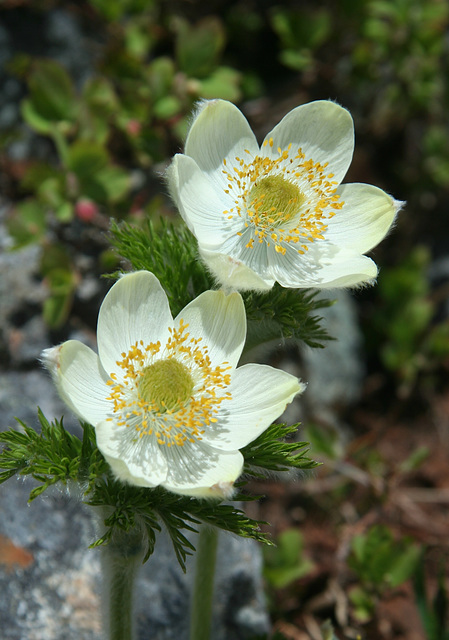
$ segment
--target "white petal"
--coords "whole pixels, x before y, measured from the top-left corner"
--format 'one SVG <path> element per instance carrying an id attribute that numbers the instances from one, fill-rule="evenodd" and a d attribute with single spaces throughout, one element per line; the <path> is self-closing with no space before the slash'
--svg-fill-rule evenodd
<path id="1" fill-rule="evenodd" d="M 226 238 L 236 233 L 242 225 L 238 220 L 233 223 L 224 212 L 229 210 L 233 205 L 232 199 L 221 189 L 217 189 L 205 173 L 200 169 L 192 158 L 178 154 L 173 160 L 169 173 L 169 184 L 175 198 L 182 217 L 190 229 L 195 235 L 200 245 L 212 250 L 217 250 Z"/>
<path id="2" fill-rule="evenodd" d="M 138 437 L 132 427 L 118 426 L 112 421 L 106 420 L 97 425 L 96 432 L 97 446 L 111 467 L 115 475 L 122 480 L 138 486 L 155 487 L 161 484 L 167 478 L 167 460 L 152 436 Z"/>
<path id="3" fill-rule="evenodd" d="M 116 363 L 121 357 L 122 352 L 127 353 L 132 345 L 141 340 L 147 345 L 152 342 L 156 343 L 159 339 L 164 345 L 168 337 L 168 326 L 172 323 L 172 318 L 167 297 L 158 280 L 152 273 L 145 271 L 139 271 L 124 276 L 114 284 L 106 296 L 101 306 L 98 321 L 97 336 L 99 355 L 102 364 L 107 373 L 117 372 L 118 368 Z"/>
<path id="4" fill-rule="evenodd" d="M 230 102 L 223 100 L 211 100 L 200 103 L 200 109 L 194 120 L 185 144 L 185 154 L 192 157 L 201 169 L 212 174 L 217 187 L 225 185 L 225 178 L 222 172 L 224 159 L 230 158 L 234 160 L 237 155 L 241 157 L 247 149 L 251 154 L 256 155 L 259 148 L 255 137 L 246 119 L 238 108 Z"/>
<path id="5" fill-rule="evenodd" d="M 234 482 L 242 472 L 244 459 L 240 451 L 221 451 L 201 441 L 193 443 L 188 443 L 181 447 L 173 446 L 166 450 L 168 465 L 168 476 L 163 486 L 174 493 L 202 497 L 231 497 Z"/>
<path id="6" fill-rule="evenodd" d="M 309 245 L 309 250 L 300 255 L 293 246 L 288 246 L 285 255 L 273 252 L 271 256 L 270 269 L 273 276 L 280 285 L 289 288 L 326 288 L 349 287 L 371 282 L 377 277 L 377 268 L 374 262 L 365 256 L 361 256 L 353 252 L 323 241 L 318 241 Z"/>
<path id="7" fill-rule="evenodd" d="M 278 282 L 283 286 L 290 288 L 309 287 L 315 285 L 312 283 L 319 282 L 319 273 L 325 264 L 330 264 L 342 252 L 339 248 L 327 243 L 318 243 L 310 244 L 308 251 L 302 254 L 299 253 L 295 245 L 285 243 L 286 254 L 276 252 L 274 246 L 270 247 L 268 252 L 269 268 L 270 273 L 274 280 Z M 286 282 L 290 282 L 287 286 Z"/>
<path id="8" fill-rule="evenodd" d="M 365 256 L 354 256 L 342 262 L 335 263 L 324 267 L 319 273 L 319 277 L 320 281 L 312 286 L 319 288 L 331 288 L 354 287 L 366 284 L 372 284 L 377 276 L 378 270 L 376 264 L 369 258 Z"/>
<path id="9" fill-rule="evenodd" d="M 70 340 L 57 347 L 45 351 L 42 355 L 43 364 L 50 370 L 59 393 L 62 399 L 78 417 L 94 426 L 106 418 L 112 407 L 111 402 L 106 399 L 110 394 L 110 389 L 105 382 L 108 378 L 102 369 L 97 355 L 87 346 L 76 340 Z"/>
<path id="10" fill-rule="evenodd" d="M 344 177 L 351 163 L 354 147 L 354 133 L 352 117 L 347 110 L 330 101 L 315 101 L 298 107 L 289 112 L 273 130 L 264 139 L 268 141 L 273 138 L 273 148 L 268 144 L 262 148 L 264 153 L 275 158 L 279 156 L 277 150 L 279 146 L 284 151 L 291 142 L 294 152 L 300 147 L 308 160 L 313 160 L 314 163 L 329 164 L 326 171 L 334 173 L 334 180 L 339 184 Z"/>
<path id="11" fill-rule="evenodd" d="M 290 288 L 331 288 L 352 287 L 364 284 L 371 284 L 377 276 L 378 270 L 376 265 L 369 257 L 356 255 L 343 261 L 324 266 L 309 276 L 303 276 L 295 280 L 295 274 L 290 272 L 285 272 L 279 275 L 278 281 L 282 286 Z"/>
<path id="12" fill-rule="evenodd" d="M 229 242 L 224 246 L 222 251 L 218 252 L 208 251 L 200 248 L 200 254 L 207 266 L 222 286 L 241 291 L 247 291 L 252 290 L 265 291 L 271 289 L 275 281 L 271 276 L 266 267 L 262 262 L 255 249 L 252 256 L 247 255 L 240 249 L 241 243 L 237 239 L 236 246 L 230 253 L 226 253 L 226 246 L 230 246 Z M 257 270 L 252 269 L 239 258 L 232 254 L 242 255 L 243 258 L 252 257 Z M 263 272 L 267 272 L 266 277 Z"/>
<path id="13" fill-rule="evenodd" d="M 214 446 L 227 450 L 240 449 L 255 439 L 276 419 L 283 413 L 286 407 L 294 398 L 298 394 L 304 391 L 305 385 L 294 376 L 283 371 L 266 365 L 254 364 L 247 364 L 237 369 L 233 374 L 230 390 L 232 397 L 223 407 L 218 416 L 218 427 L 214 430 L 207 430 L 203 439 Z"/>
<path id="14" fill-rule="evenodd" d="M 393 198 L 377 187 L 365 184 L 354 184 L 341 185 L 337 191 L 340 196 L 340 201 L 344 202 L 343 208 L 335 213 L 334 217 L 329 220 L 327 229 L 325 233 L 326 239 L 335 244 L 360 253 L 364 253 L 374 247 L 385 237 L 394 221 L 398 210 L 398 204 Z"/>
<path id="15" fill-rule="evenodd" d="M 200 346 L 207 346 L 212 366 L 217 366 L 225 362 L 229 363 L 234 369 L 237 365 L 246 339 L 246 316 L 244 304 L 240 294 L 235 292 L 227 295 L 222 291 L 206 291 L 191 302 L 183 309 L 175 320 L 176 325 L 181 318 L 188 326 L 188 331 L 193 337 L 202 339 Z"/>

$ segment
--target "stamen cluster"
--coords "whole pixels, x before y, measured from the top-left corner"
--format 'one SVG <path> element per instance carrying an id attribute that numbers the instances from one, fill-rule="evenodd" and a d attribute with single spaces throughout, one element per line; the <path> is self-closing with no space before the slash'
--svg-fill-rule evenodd
<path id="1" fill-rule="evenodd" d="M 140 438 L 147 436 L 154 436 L 158 444 L 170 446 L 174 445 L 183 446 L 187 441 L 192 442 L 203 439 L 204 429 L 217 421 L 216 415 L 222 402 L 231 398 L 231 393 L 226 390 L 232 378 L 228 372 L 231 368 L 226 362 L 219 366 L 212 367 L 207 347 L 200 346 L 201 338 L 192 338 L 187 330 L 188 325 L 181 319 L 178 328 L 169 327 L 170 336 L 163 348 L 160 342 L 146 344 L 141 340 L 132 345 L 127 353 L 123 352 L 116 364 L 125 373 L 119 381 L 117 374 L 111 372 L 108 384 L 112 389 L 108 398 L 113 404 L 113 415 L 108 418 L 119 426 L 133 427 Z M 145 383 L 145 378 L 154 365 L 162 362 L 177 364 L 176 369 L 181 377 L 185 376 L 183 383 L 168 375 L 166 379 L 160 379 L 152 392 L 151 386 Z M 189 384 L 189 376 L 192 383 L 192 394 L 185 398 L 186 381 Z M 170 367 L 165 367 L 166 374 L 170 371 Z M 162 394 L 159 389 L 165 390 Z"/>
<path id="2" fill-rule="evenodd" d="M 272 242 L 277 252 L 283 255 L 287 252 L 285 245 L 291 243 L 298 245 L 297 251 L 301 254 L 308 250 L 307 243 L 324 238 L 328 220 L 344 205 L 336 191 L 337 182 L 332 180 L 334 173 L 326 173 L 327 163 L 322 164 L 306 158 L 300 146 L 293 156 L 291 142 L 286 149 L 277 148 L 279 157 L 274 159 L 257 154 L 249 163 L 237 156 L 231 170 L 227 170 L 227 160 L 223 161 L 224 167 L 223 171 L 229 183 L 225 193 L 233 195 L 235 206 L 223 212 L 231 221 L 236 215 L 244 220 L 245 228 L 252 228 L 253 234 L 246 244 L 246 248 L 253 248 L 255 239 L 260 243 L 266 242 L 269 247 Z M 274 147 L 273 137 L 263 144 Z M 245 149 L 245 153 L 251 156 L 250 152 Z"/>

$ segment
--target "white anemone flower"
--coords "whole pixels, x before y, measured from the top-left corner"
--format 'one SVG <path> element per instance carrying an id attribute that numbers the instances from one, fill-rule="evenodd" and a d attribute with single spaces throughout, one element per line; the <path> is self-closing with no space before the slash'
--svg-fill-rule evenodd
<path id="1" fill-rule="evenodd" d="M 202 496 L 230 496 L 235 481 L 242 472 L 243 456 L 239 450 L 259 436 L 305 386 L 295 376 L 265 365 L 247 364 L 236 368 L 246 338 L 246 315 L 241 295 L 235 292 L 228 295 L 221 291 L 206 291 L 189 304 L 173 320 L 166 295 L 157 278 L 151 272 L 139 271 L 124 276 L 115 283 L 104 299 L 99 313 L 97 333 L 98 354 L 79 341 L 71 340 L 43 352 L 42 361 L 51 372 L 61 397 L 77 416 L 95 427 L 98 447 L 119 479 L 138 486 L 151 487 L 162 486 L 175 493 Z"/>
<path id="2" fill-rule="evenodd" d="M 323 288 L 346 287 L 373 282 L 377 274 L 376 264 L 364 255 L 382 240 L 389 230 L 402 203 L 397 201 L 380 189 L 366 184 L 341 184 L 352 160 L 354 145 L 353 121 L 348 111 L 331 101 L 316 101 L 298 107 L 289 112 L 266 137 L 260 147 L 246 119 L 237 107 L 223 99 L 201 102 L 185 143 L 185 154 L 176 154 L 168 171 L 169 188 L 184 220 L 197 239 L 200 253 L 208 268 L 222 285 L 239 290 L 267 290 L 276 282 L 287 288 Z"/>

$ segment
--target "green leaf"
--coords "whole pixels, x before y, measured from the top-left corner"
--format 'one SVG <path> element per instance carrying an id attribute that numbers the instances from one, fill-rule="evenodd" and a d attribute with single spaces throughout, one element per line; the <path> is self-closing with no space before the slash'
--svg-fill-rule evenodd
<path id="1" fill-rule="evenodd" d="M 245 352 L 256 346 L 272 340 L 284 340 L 292 338 L 303 342 L 313 348 L 322 348 L 324 342 L 331 339 L 325 330 L 320 326 L 321 318 L 310 314 L 315 311 L 331 305 L 332 300 L 316 297 L 318 292 L 312 292 L 308 290 L 288 289 L 282 287 L 276 283 L 269 292 L 248 292 L 243 294 L 247 315 L 247 338 L 245 346 Z"/>
<path id="2" fill-rule="evenodd" d="M 109 165 L 96 173 L 96 182 L 103 188 L 106 195 L 106 202 L 112 204 L 121 200 L 126 196 L 130 189 L 131 183 L 129 172 L 116 166 Z M 89 195 L 88 189 L 84 194 Z"/>
<path id="3" fill-rule="evenodd" d="M 52 272 L 51 287 L 55 289 L 44 302 L 42 314 L 44 320 L 50 328 L 55 329 L 61 327 L 67 320 L 72 304 L 74 288 L 72 281 L 71 273 L 62 270 Z"/>
<path id="4" fill-rule="evenodd" d="M 93 141 L 99 144 L 105 144 L 109 136 L 110 128 L 120 108 L 118 98 L 110 81 L 103 77 L 93 77 L 88 80 L 84 86 L 83 91 L 83 99 L 84 105 L 83 116 L 80 120 L 80 130 L 79 134 L 80 138 Z"/>
<path id="5" fill-rule="evenodd" d="M 284 47 L 293 51 L 311 49 L 315 49 L 327 39 L 331 31 L 331 13 L 326 9 L 316 9 L 312 10 L 294 9 L 291 10 L 279 7 L 272 11 L 271 21 L 274 31 L 278 34 Z"/>
<path id="6" fill-rule="evenodd" d="M 43 317 L 49 327 L 56 328 L 62 325 L 66 320 L 70 311 L 76 284 L 76 280 L 71 262 L 66 250 L 62 245 L 51 245 L 43 252 L 41 262 L 41 273 L 45 277 L 50 296 L 45 301 L 43 307 Z"/>
<path id="7" fill-rule="evenodd" d="M 180 100 L 175 96 L 168 95 L 170 96 L 165 96 L 156 101 L 153 107 L 153 112 L 156 117 L 162 119 L 167 119 L 171 118 L 181 112 L 182 108 L 182 104 Z"/>
<path id="8" fill-rule="evenodd" d="M 43 239 L 46 229 L 46 210 L 37 200 L 29 199 L 18 204 L 15 208 L 11 216 L 7 221 L 7 225 L 8 231 L 14 240 L 14 248 L 16 249 L 27 245 L 31 243 L 36 243 Z"/>
<path id="9" fill-rule="evenodd" d="M 409 544 L 404 538 L 403 545 L 408 545 L 402 550 L 398 550 L 395 558 L 393 558 L 387 575 L 387 580 L 391 587 L 396 587 L 407 581 L 415 572 L 421 553 L 420 546 Z"/>
<path id="10" fill-rule="evenodd" d="M 351 554 L 348 559 L 348 564 L 357 574 L 363 586 L 371 589 L 380 594 L 388 587 L 395 587 L 400 585 L 412 575 L 416 568 L 419 557 L 419 549 L 408 537 L 400 540 L 395 540 L 391 531 L 385 525 L 374 525 L 367 533 L 354 537 L 351 544 Z"/>
<path id="11" fill-rule="evenodd" d="M 207 77 L 214 70 L 225 44 L 225 30 L 219 18 L 211 16 L 202 20 L 192 27 L 187 21 L 179 17 L 174 18 L 172 23 L 176 33 L 176 59 L 181 70 L 190 77 L 202 79 Z"/>
<path id="12" fill-rule="evenodd" d="M 266 536 L 260 532 L 259 522 L 251 520 L 242 512 L 231 505 L 221 504 L 208 500 L 200 500 L 171 493 L 161 488 L 151 489 L 125 485 L 106 476 L 96 481 L 86 502 L 91 505 L 112 508 L 112 511 L 104 523 L 106 528 L 105 534 L 90 546 L 97 546 L 109 543 L 114 536 L 116 530 L 130 531 L 136 524 L 137 520 L 144 524 L 149 542 L 144 563 L 152 553 L 157 533 L 161 530 L 160 521 L 164 524 L 171 538 L 174 550 L 181 568 L 185 571 L 185 562 L 187 555 L 191 555 L 195 548 L 182 531 L 197 532 L 198 526 L 202 523 L 222 529 L 244 537 L 250 537 L 263 542 L 268 542 Z"/>
<path id="13" fill-rule="evenodd" d="M 311 469 L 317 466 L 316 462 L 307 457 L 308 451 L 308 442 L 285 441 L 296 434 L 298 425 L 288 426 L 284 424 L 272 424 L 256 439 L 241 450 L 245 460 L 245 474 L 259 476 L 263 470 L 275 471 L 277 472 L 290 470 L 294 468 L 299 469 Z"/>
<path id="14" fill-rule="evenodd" d="M 74 210 L 73 205 L 69 202 L 63 202 L 56 208 L 55 213 L 56 217 L 61 223 L 66 223 L 70 222 L 73 218 Z"/>
<path id="15" fill-rule="evenodd" d="M 103 146 L 86 140 L 78 140 L 69 148 L 67 160 L 67 169 L 73 172 L 81 182 L 85 181 L 91 178 L 108 165 L 109 159 L 109 155 Z"/>
<path id="16" fill-rule="evenodd" d="M 137 59 L 143 61 L 147 55 L 153 43 L 153 39 L 148 24 L 137 21 L 130 21 L 125 27 L 124 33 L 125 47 L 128 54 Z"/>
<path id="17" fill-rule="evenodd" d="M 296 580 L 302 577 L 311 571 L 313 567 L 313 563 L 309 560 L 303 557 L 303 537 L 299 531 L 295 529 L 287 529 L 280 534 L 276 541 L 276 546 L 268 547 L 263 547 L 264 555 L 264 568 L 263 573 L 265 578 L 271 586 L 277 589 L 284 588 Z"/>
<path id="18" fill-rule="evenodd" d="M 136 15 L 139 16 L 146 12 L 151 11 L 155 4 L 155 0 L 114 0 L 114 3 L 109 0 L 90 0 L 90 4 L 108 20 L 114 23 L 120 23 L 120 20 L 124 20 L 130 16 Z"/>
<path id="19" fill-rule="evenodd" d="M 372 595 L 366 591 L 362 586 L 354 586 L 349 592 L 349 599 L 354 608 L 354 614 L 358 621 L 362 623 L 367 623 L 373 616 L 375 609 L 376 603 Z"/>
<path id="20" fill-rule="evenodd" d="M 67 161 L 67 169 L 76 175 L 79 185 L 78 189 L 81 196 L 86 197 L 96 202 L 102 202 L 106 204 L 112 204 L 123 198 L 130 188 L 130 180 L 128 172 L 111 164 L 108 152 L 101 144 L 86 140 L 77 140 L 69 149 Z"/>
<path id="21" fill-rule="evenodd" d="M 417 470 L 422 464 L 426 460 L 427 460 L 430 454 L 430 450 L 428 446 L 422 445 L 412 452 L 409 457 L 399 464 L 399 468 L 402 473 L 406 473 Z"/>
<path id="22" fill-rule="evenodd" d="M 75 93 L 70 77 L 62 66 L 52 60 L 38 60 L 33 67 L 28 82 L 30 95 L 24 106 L 24 116 L 32 119 L 28 121 L 30 126 L 37 127 L 38 132 L 47 133 L 38 127 L 51 126 L 60 121 L 74 121 L 77 115 L 77 105 Z"/>
<path id="23" fill-rule="evenodd" d="M 79 456 L 81 449 L 81 443 L 79 439 L 65 430 L 61 421 L 56 421 L 50 424 L 40 410 L 38 410 L 38 417 L 41 427 L 40 434 L 25 425 L 22 421 L 18 421 L 22 428 L 22 432 L 13 429 L 0 433 L 0 441 L 4 446 L 0 454 L 0 468 L 7 470 L 1 474 L 0 481 L 3 482 L 14 475 L 31 476 L 42 485 L 33 489 L 30 495 L 30 501 L 57 482 L 61 482 L 65 484 L 70 480 L 76 480 L 78 476 Z"/>
<path id="24" fill-rule="evenodd" d="M 280 52 L 279 57 L 280 62 L 289 68 L 295 70 L 300 71 L 309 69 L 313 66 L 314 60 L 309 50 L 305 49 L 297 50 L 287 49 Z"/>
<path id="25" fill-rule="evenodd" d="M 40 114 L 33 103 L 30 99 L 24 99 L 21 104 L 21 114 L 26 123 L 35 131 L 40 134 L 48 135 L 52 131 L 54 124 L 51 120 L 47 119 Z"/>
<path id="26" fill-rule="evenodd" d="M 341 438 L 335 429 L 329 427 L 308 422 L 305 428 L 305 434 L 315 455 L 322 456 L 331 460 L 335 460 L 339 458 L 343 455 L 341 444 Z"/>
<path id="27" fill-rule="evenodd" d="M 152 61 L 147 70 L 148 76 L 148 81 L 153 99 L 156 102 L 168 96 L 171 91 L 175 75 L 175 66 L 172 59 L 164 56 L 162 56 Z"/>
<path id="28" fill-rule="evenodd" d="M 28 191 L 35 191 L 47 180 L 51 178 L 56 178 L 60 177 L 60 171 L 44 162 L 32 162 L 27 168 L 20 182 L 21 189 Z"/>
<path id="29" fill-rule="evenodd" d="M 36 191 L 40 200 L 51 208 L 56 208 L 62 204 L 64 197 L 61 176 L 54 176 L 43 179 Z"/>
<path id="30" fill-rule="evenodd" d="M 234 102 L 238 102 L 241 98 L 241 90 L 240 88 L 242 76 L 240 72 L 232 68 L 221 66 L 216 69 L 209 77 L 201 81 L 199 85 L 199 94 L 202 98 L 209 99 L 218 98 Z"/>

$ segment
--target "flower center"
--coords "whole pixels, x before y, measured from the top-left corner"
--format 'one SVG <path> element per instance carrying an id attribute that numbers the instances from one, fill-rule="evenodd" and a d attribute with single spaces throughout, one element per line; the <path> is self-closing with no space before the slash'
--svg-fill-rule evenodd
<path id="1" fill-rule="evenodd" d="M 159 408 L 160 413 L 167 411 L 176 411 L 188 401 L 192 394 L 194 383 L 193 379 L 189 371 L 185 365 L 174 359 L 160 360 L 151 365 L 144 368 L 137 386 L 139 394 L 144 401 Z"/>
<path id="2" fill-rule="evenodd" d="M 268 175 L 257 182 L 250 191 L 248 198 L 249 204 L 247 205 L 248 213 L 256 224 L 278 226 L 293 218 L 299 211 L 305 199 L 297 185 L 285 179 L 280 175 Z"/>
<path id="3" fill-rule="evenodd" d="M 233 198 L 234 206 L 230 209 L 223 212 L 230 221 L 238 217 L 243 220 L 244 229 L 236 234 L 245 237 L 247 248 L 253 248 L 254 242 L 272 244 L 278 253 L 285 255 L 288 245 L 293 245 L 300 254 L 308 250 L 308 245 L 317 240 L 322 240 L 327 229 L 327 221 L 344 205 L 336 191 L 337 182 L 332 180 L 334 174 L 326 172 L 327 163 L 322 164 L 307 158 L 300 147 L 294 152 L 290 143 L 283 151 L 279 146 L 277 158 L 256 155 L 249 163 L 237 156 L 230 171 L 225 159 L 223 172 L 229 182 L 224 192 Z M 271 137 L 264 145 L 275 146 Z"/>
<path id="4" fill-rule="evenodd" d="M 229 372 L 231 368 L 227 362 L 212 367 L 207 347 L 187 332 L 188 325 L 181 320 L 178 328 L 169 328 L 170 336 L 164 346 L 160 342 L 146 344 L 141 340 L 132 345 L 128 351 L 122 353 L 116 364 L 122 371 L 121 380 L 116 373 L 111 373 L 108 384 L 112 390 L 107 400 L 111 401 L 112 415 L 107 420 L 114 420 L 117 426 L 134 429 L 137 438 L 153 436 L 159 445 L 182 446 L 187 442 L 194 442 L 201 439 L 206 428 L 211 428 L 217 421 L 217 414 L 222 403 L 232 397 L 228 389 L 231 379 Z"/>

